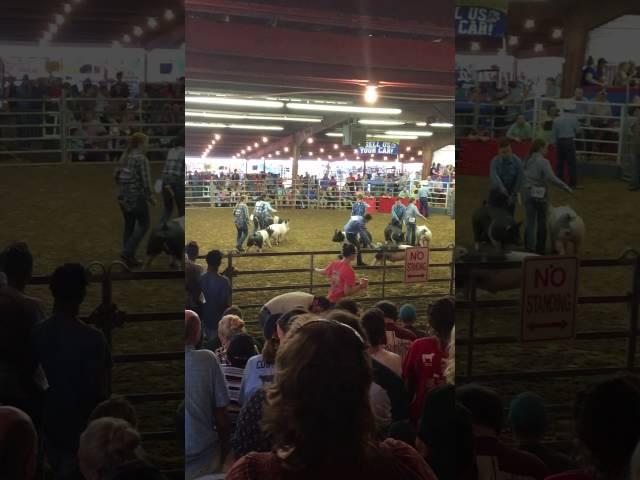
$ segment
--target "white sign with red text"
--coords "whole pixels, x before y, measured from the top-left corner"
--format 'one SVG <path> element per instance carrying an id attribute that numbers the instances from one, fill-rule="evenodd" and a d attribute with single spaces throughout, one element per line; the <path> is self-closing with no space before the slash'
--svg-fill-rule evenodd
<path id="1" fill-rule="evenodd" d="M 426 282 L 428 279 L 429 255 L 429 251 L 428 247 L 413 247 L 407 249 L 405 255 L 405 276 L 404 283 L 415 283 Z"/>
<path id="2" fill-rule="evenodd" d="M 542 256 L 524 258 L 522 276 L 521 323 L 521 341 L 530 341 L 574 338 L 578 288 L 578 274 L 579 262 L 576 257 L 553 257 Z"/>

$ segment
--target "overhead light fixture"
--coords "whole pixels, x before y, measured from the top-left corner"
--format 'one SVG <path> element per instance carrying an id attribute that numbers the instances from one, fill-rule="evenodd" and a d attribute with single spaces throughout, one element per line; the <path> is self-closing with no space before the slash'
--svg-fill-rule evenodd
<path id="1" fill-rule="evenodd" d="M 430 127 L 439 128 L 452 128 L 454 125 L 452 123 L 446 122 L 432 122 L 428 124 Z"/>
<path id="2" fill-rule="evenodd" d="M 322 122 L 322 118 L 316 117 L 306 117 L 286 115 L 267 115 L 251 114 L 237 113 L 221 112 L 193 111 L 186 110 L 185 116 L 208 118 L 230 119 L 241 120 L 269 121 L 271 120 L 289 122 L 314 123 L 318 123 Z"/>
<path id="3" fill-rule="evenodd" d="M 289 147 L 284 147 L 284 152 L 289 152 Z"/>
<path id="4" fill-rule="evenodd" d="M 61 25 L 64 24 L 65 19 L 63 15 L 59 14 L 57 14 L 54 16 L 55 22 L 57 25 Z"/>
<path id="5" fill-rule="evenodd" d="M 544 45 L 541 43 L 536 43 L 534 46 L 534 52 L 542 52 L 544 49 Z"/>
<path id="6" fill-rule="evenodd" d="M 563 30 L 559 28 L 555 28 L 552 33 L 552 38 L 554 39 L 558 39 L 562 38 L 563 34 Z"/>
<path id="7" fill-rule="evenodd" d="M 511 35 L 513 36 L 509 36 L 508 44 L 511 46 L 517 46 L 519 43 L 519 38 L 520 37 L 516 36 Z"/>
<path id="8" fill-rule="evenodd" d="M 366 103 L 372 104 L 376 103 L 378 99 L 377 86 L 373 85 L 368 85 L 365 89 L 364 98 Z"/>
<path id="9" fill-rule="evenodd" d="M 126 35 L 123 35 L 122 39 L 124 43 L 129 43 L 131 42 L 131 38 L 128 34 L 124 34 Z"/>
<path id="10" fill-rule="evenodd" d="M 387 120 L 367 119 L 362 119 L 358 121 L 359 124 L 368 125 L 390 125 L 388 126 L 397 125 L 402 125 L 406 123 L 402 121 Z"/>
<path id="11" fill-rule="evenodd" d="M 393 108 L 365 107 L 342 105 L 334 105 L 307 103 L 291 102 L 286 105 L 287 108 L 294 110 L 321 111 L 334 112 L 371 114 L 396 115 L 403 113 L 401 109 Z"/>
<path id="12" fill-rule="evenodd" d="M 152 17 L 149 17 L 147 21 L 147 25 L 149 28 L 154 29 L 158 26 L 158 23 L 156 19 Z"/>
<path id="13" fill-rule="evenodd" d="M 259 146 L 259 143 L 258 142 L 254 142 L 253 146 L 256 148 L 260 147 Z"/>
<path id="14" fill-rule="evenodd" d="M 479 42 L 471 42 L 471 51 L 480 51 L 481 47 Z"/>
<path id="15" fill-rule="evenodd" d="M 133 31 L 132 29 L 134 36 L 141 37 L 143 33 L 143 29 L 139 26 L 134 26 Z"/>
<path id="16" fill-rule="evenodd" d="M 63 8 L 64 12 L 68 14 L 71 13 L 72 9 L 72 8 L 71 4 L 67 3 L 66 2 L 63 6 Z"/>
<path id="17" fill-rule="evenodd" d="M 415 125 L 419 127 L 425 127 L 427 126 L 427 122 L 416 122 L 416 124 Z"/>
<path id="18" fill-rule="evenodd" d="M 338 132 L 329 132 L 325 134 L 327 135 L 325 136 L 332 137 L 343 137 L 343 134 Z"/>
<path id="19" fill-rule="evenodd" d="M 412 135 L 405 135 L 383 134 L 367 134 L 368 139 L 369 138 L 394 139 L 399 140 L 415 140 L 419 137 L 418 136 Z"/>
<path id="20" fill-rule="evenodd" d="M 313 144 L 314 142 L 314 141 L 313 137 L 309 137 L 307 140 L 308 145 L 309 144 Z"/>
<path id="21" fill-rule="evenodd" d="M 340 157 L 344 157 L 345 156 L 344 152 L 340 152 Z"/>
<path id="22" fill-rule="evenodd" d="M 535 20 L 533 19 L 526 19 L 524 24 L 524 28 L 527 29 L 533 29 L 535 26 Z"/>
<path id="23" fill-rule="evenodd" d="M 423 152 L 424 151 L 420 150 L 416 153 L 421 156 L 423 153 Z"/>
<path id="24" fill-rule="evenodd" d="M 262 142 L 266 144 L 267 142 L 268 144 L 268 137 L 262 137 Z"/>
<path id="25" fill-rule="evenodd" d="M 325 149 L 324 151 L 324 148 L 320 148 L 320 153 L 324 153 Z"/>
<path id="26" fill-rule="evenodd" d="M 386 132 L 384 132 L 388 135 L 408 136 L 425 137 L 429 137 L 433 135 L 433 132 L 427 131 L 409 131 L 395 130 L 391 130 Z"/>
<path id="27" fill-rule="evenodd" d="M 169 9 L 167 9 L 164 14 L 164 18 L 168 21 L 171 21 L 175 19 L 175 15 L 173 11 Z"/>
<path id="28" fill-rule="evenodd" d="M 334 151 L 335 150 L 339 149 L 339 145 L 338 144 L 334 144 L 333 149 L 334 147 Z"/>
<path id="29" fill-rule="evenodd" d="M 308 152 L 308 154 L 309 156 L 313 156 L 313 152 Z"/>
<path id="30" fill-rule="evenodd" d="M 278 157 L 280 155 L 280 151 L 278 150 L 275 152 Z"/>
<path id="31" fill-rule="evenodd" d="M 247 147 L 247 151 L 252 151 L 252 147 L 250 145 Z"/>
<path id="32" fill-rule="evenodd" d="M 275 131 L 281 131 L 285 128 L 281 126 L 261 125 L 229 124 L 214 123 L 198 122 L 186 122 L 185 126 L 189 127 L 202 128 L 223 128 L 245 130 L 252 130 Z"/>
<path id="33" fill-rule="evenodd" d="M 220 105 L 245 107 L 273 108 L 278 109 L 284 107 L 284 103 L 279 101 L 255 100 L 234 98 L 222 97 L 192 96 L 185 97 L 185 102 L 189 103 L 209 105 Z"/>
<path id="34" fill-rule="evenodd" d="M 219 140 L 221 139 L 221 135 L 219 134 L 215 134 L 214 137 L 215 140 Z"/>

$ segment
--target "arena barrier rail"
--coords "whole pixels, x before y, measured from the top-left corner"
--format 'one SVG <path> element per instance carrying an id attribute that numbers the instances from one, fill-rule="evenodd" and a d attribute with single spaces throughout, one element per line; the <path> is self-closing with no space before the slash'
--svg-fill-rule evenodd
<path id="1" fill-rule="evenodd" d="M 111 350 L 114 330 L 123 326 L 127 323 L 158 321 L 182 321 L 184 312 L 141 313 L 125 312 L 119 309 L 113 298 L 113 282 L 157 280 L 184 280 L 184 271 L 158 271 L 132 272 L 121 262 L 117 261 L 106 267 L 102 263 L 95 262 L 88 265 L 87 269 L 90 273 L 90 283 L 101 285 L 101 301 L 97 308 L 88 316 L 81 316 L 82 320 L 97 327 L 102 331 Z M 145 353 L 133 353 L 112 355 L 113 364 L 140 363 L 152 361 L 183 361 L 185 351 Z M 166 392 L 145 392 L 123 395 L 134 404 L 158 401 L 174 400 L 179 401 L 184 399 L 184 391 L 170 391 Z M 143 439 L 150 441 L 176 440 L 176 430 L 157 431 L 141 432 Z M 34 276 L 30 282 L 31 285 L 47 285 L 51 279 L 50 275 Z M 109 372 L 108 386 L 111 395 L 111 372 Z M 120 270 L 115 272 L 116 267 Z"/>
<path id="2" fill-rule="evenodd" d="M 248 198 L 248 205 L 253 206 L 257 197 L 263 195 L 270 197 L 273 208 L 304 208 L 347 209 L 351 207 L 356 195 L 356 191 L 367 191 L 359 185 L 349 188 L 342 186 L 338 186 L 334 189 L 324 188 L 306 183 L 297 184 L 288 179 L 278 182 L 259 183 L 254 179 L 245 178 L 240 180 L 221 179 L 203 180 L 186 180 L 185 185 L 185 199 L 187 207 L 235 207 L 241 196 L 245 194 Z M 453 199 L 455 187 L 454 181 L 443 181 L 433 180 L 425 182 L 429 188 L 428 199 L 430 209 L 435 212 L 450 214 L 453 210 Z M 384 195 L 395 196 L 402 194 L 408 195 L 407 185 L 402 186 L 402 182 L 384 182 L 376 192 L 376 199 Z"/>
<path id="3" fill-rule="evenodd" d="M 284 291 L 306 291 L 310 293 L 317 293 L 319 288 L 326 292 L 330 284 L 324 282 L 320 283 L 315 282 L 314 278 L 317 256 L 337 255 L 337 250 L 328 250 L 326 251 L 279 252 L 247 253 L 234 253 L 230 251 L 226 255 L 226 272 L 231 284 L 232 297 L 238 294 L 265 292 L 275 292 L 284 293 Z M 389 265 L 385 258 L 381 266 L 374 266 L 358 267 L 358 271 L 382 271 L 382 280 L 369 282 L 370 287 L 381 286 L 381 297 L 375 300 L 412 301 L 424 300 L 425 302 L 432 298 L 441 298 L 443 294 L 393 295 L 387 295 L 388 286 L 404 285 L 404 281 L 396 280 L 389 280 L 386 275 L 389 271 L 405 269 L 403 265 Z M 296 268 L 260 270 L 236 270 L 234 264 L 234 259 L 243 258 L 287 257 L 285 256 L 309 257 L 309 266 L 305 268 Z M 281 275 L 289 273 L 306 273 L 310 276 L 308 283 L 287 284 L 258 287 L 234 287 L 234 277 L 256 275 Z M 448 284 L 447 291 L 450 296 L 454 296 L 454 246 L 450 245 L 446 247 L 434 247 L 429 249 L 431 253 L 445 252 L 451 252 L 451 260 L 447 263 L 430 263 L 428 268 L 448 268 L 450 273 L 449 277 L 429 278 L 428 283 Z M 260 309 L 264 304 L 239 304 L 239 308 L 254 309 Z M 361 254 L 370 254 L 379 253 L 381 250 L 363 249 Z M 204 260 L 206 256 L 201 256 L 197 259 Z M 426 314 L 426 305 L 423 313 Z"/>
<path id="4" fill-rule="evenodd" d="M 548 122 L 547 110 L 550 105 L 562 108 L 562 102 L 571 101 L 576 107 L 575 113 L 581 123 L 581 134 L 576 140 L 576 154 L 583 159 L 595 157 L 604 158 L 622 167 L 625 179 L 629 177 L 629 153 L 631 148 L 629 130 L 632 123 L 630 116 L 631 103 L 622 103 L 583 101 L 576 102 L 571 99 L 536 97 L 517 103 L 482 103 L 462 102 L 456 105 L 456 127 L 458 136 L 466 137 L 471 129 L 483 128 L 488 131 L 491 137 L 496 138 L 505 136 L 509 128 L 515 121 L 518 114 L 524 114 L 534 132 L 534 137 L 540 137 L 550 142 L 552 137 Z M 610 110 L 610 114 L 599 114 L 591 112 L 594 106 L 600 106 Z"/>
<path id="5" fill-rule="evenodd" d="M 149 136 L 149 160 L 164 160 L 176 133 L 184 128 L 184 116 L 175 105 L 184 105 L 180 99 L 148 98 L 139 99 L 89 98 L 67 97 L 63 94 L 60 98 L 7 98 L 2 100 L 0 111 L 0 165 L 22 163 L 55 164 L 69 162 L 116 161 L 126 146 L 128 135 L 141 130 Z"/>

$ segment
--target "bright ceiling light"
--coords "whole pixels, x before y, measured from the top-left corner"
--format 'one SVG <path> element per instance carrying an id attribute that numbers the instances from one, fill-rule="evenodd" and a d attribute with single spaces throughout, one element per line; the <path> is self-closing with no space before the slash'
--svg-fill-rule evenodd
<path id="1" fill-rule="evenodd" d="M 280 151 L 279 150 L 275 152 L 278 157 L 280 155 Z"/>
<path id="2" fill-rule="evenodd" d="M 314 139 L 311 137 L 310 136 L 307 140 L 308 145 L 309 144 L 313 144 L 314 143 Z"/>
<path id="3" fill-rule="evenodd" d="M 362 119 L 358 121 L 359 124 L 368 125 L 387 125 L 391 126 L 396 125 L 402 125 L 406 123 L 402 121 L 386 120 L 366 119 Z"/>
<path id="4" fill-rule="evenodd" d="M 143 32 L 143 29 L 139 26 L 134 26 L 133 30 L 132 30 L 134 35 L 138 37 L 142 36 Z"/>
<path id="5" fill-rule="evenodd" d="M 65 20 L 64 16 L 60 14 L 57 14 L 54 16 L 55 22 L 57 25 L 61 25 L 63 24 Z"/>
<path id="6" fill-rule="evenodd" d="M 205 122 L 186 122 L 185 126 L 189 127 L 200 128 L 220 128 L 252 130 L 277 131 L 281 131 L 285 128 L 281 126 L 253 125 L 237 124 L 208 123 Z"/>
<path id="7" fill-rule="evenodd" d="M 219 134 L 215 134 L 214 137 L 215 140 L 219 140 L 221 139 L 221 135 Z"/>
<path id="8" fill-rule="evenodd" d="M 512 36 L 514 35 L 510 36 L 509 37 L 508 44 L 511 46 L 517 46 L 519 42 L 519 37 L 517 36 Z"/>
<path id="9" fill-rule="evenodd" d="M 391 139 L 404 140 L 415 140 L 419 137 L 418 136 L 412 135 L 405 135 L 383 134 L 367 134 L 368 139 L 369 138 Z"/>
<path id="10" fill-rule="evenodd" d="M 325 149 L 324 151 L 324 148 L 320 148 L 320 153 L 324 153 Z"/>
<path id="11" fill-rule="evenodd" d="M 536 43 L 534 46 L 534 52 L 542 52 L 544 49 L 544 45 L 541 43 Z"/>
<path id="12" fill-rule="evenodd" d="M 247 151 L 252 151 L 252 147 L 250 145 L 247 147 Z"/>
<path id="13" fill-rule="evenodd" d="M 563 33 L 562 29 L 558 28 L 555 28 L 552 33 L 552 38 L 554 39 L 558 39 L 562 38 L 563 34 Z"/>
<path id="14" fill-rule="evenodd" d="M 164 14 L 164 18 L 168 21 L 171 21 L 175 19 L 175 15 L 173 11 L 169 9 L 167 9 Z"/>
<path id="15" fill-rule="evenodd" d="M 152 17 L 149 17 L 147 21 L 147 25 L 149 28 L 154 29 L 158 26 L 158 23 L 156 19 Z"/>
<path id="16" fill-rule="evenodd" d="M 391 130 L 386 132 L 384 132 L 388 135 L 410 136 L 425 137 L 429 137 L 433 135 L 433 132 L 427 131 L 409 131 L 395 130 Z"/>
<path id="17" fill-rule="evenodd" d="M 268 144 L 268 137 L 262 137 L 262 142 L 266 144 L 267 142 Z"/>
<path id="18" fill-rule="evenodd" d="M 308 154 L 309 156 L 313 156 L 313 152 L 308 152 Z"/>
<path id="19" fill-rule="evenodd" d="M 66 2 L 63 6 L 63 8 L 64 12 L 68 14 L 71 13 L 72 9 L 72 8 L 71 4 L 67 3 Z"/>
<path id="20" fill-rule="evenodd" d="M 370 103 L 368 104 L 373 104 L 377 102 L 378 98 L 377 86 L 373 85 L 368 85 L 365 89 L 364 96 L 365 102 Z"/>
<path id="21" fill-rule="evenodd" d="M 452 128 L 454 125 L 452 123 L 446 122 L 432 122 L 428 125 L 431 127 L 438 128 Z"/>
<path id="22" fill-rule="evenodd" d="M 344 152 L 340 152 L 340 157 L 344 157 L 345 156 Z"/>
<path id="23" fill-rule="evenodd" d="M 277 108 L 275 109 L 284 108 L 284 103 L 277 101 L 255 100 L 234 98 L 222 97 L 191 96 L 186 96 L 185 99 L 185 103 L 190 103 L 210 105 L 220 105 L 244 107 Z"/>
<path id="24" fill-rule="evenodd" d="M 416 124 L 415 125 L 419 127 L 425 127 L 427 126 L 427 122 L 416 122 Z"/>
<path id="25" fill-rule="evenodd" d="M 254 142 L 253 146 L 256 148 L 260 147 L 259 146 L 259 143 L 258 142 Z"/>
<path id="26" fill-rule="evenodd" d="M 397 115 L 402 113 L 402 109 L 390 108 L 368 107 L 363 107 L 343 105 L 337 105 L 317 104 L 307 103 L 291 102 L 286 105 L 288 109 L 296 110 L 319 111 L 333 112 L 350 113 L 375 114 L 392 115 Z"/>
<path id="27" fill-rule="evenodd" d="M 423 153 L 422 149 L 421 151 L 420 149 L 417 153 L 418 155 L 422 155 Z"/>
<path id="28" fill-rule="evenodd" d="M 333 149 L 334 147 L 334 151 L 335 150 L 339 149 L 339 145 L 338 144 L 334 144 Z"/>
<path id="29" fill-rule="evenodd" d="M 289 152 L 289 147 L 284 147 L 284 152 Z"/>
<path id="30" fill-rule="evenodd" d="M 525 28 L 528 29 L 533 29 L 535 26 L 535 20 L 533 19 L 526 19 L 524 25 Z"/>
<path id="31" fill-rule="evenodd" d="M 343 134 L 338 132 L 329 132 L 325 134 L 327 135 L 325 136 L 332 137 L 343 137 Z"/>
<path id="32" fill-rule="evenodd" d="M 311 123 L 318 123 L 322 122 L 322 118 L 318 117 L 308 117 L 284 115 L 270 115 L 251 114 L 223 112 L 197 111 L 191 111 L 187 110 L 184 114 L 187 116 L 209 118 L 230 119 L 244 120 L 267 121 L 273 120 L 276 121 L 292 122 Z"/>
<path id="33" fill-rule="evenodd" d="M 122 38 L 123 42 L 128 43 L 132 42 L 131 41 L 131 37 L 127 34 L 124 34 Z"/>

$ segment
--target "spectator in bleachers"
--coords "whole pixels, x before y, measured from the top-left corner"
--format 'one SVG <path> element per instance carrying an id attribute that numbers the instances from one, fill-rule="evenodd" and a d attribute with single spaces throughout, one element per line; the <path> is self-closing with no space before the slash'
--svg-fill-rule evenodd
<path id="1" fill-rule="evenodd" d="M 8 480 L 34 480 L 36 476 L 36 466 L 38 438 L 36 430 L 29 416 L 25 412 L 13 407 L 0 405 L 0 478 Z"/>
<path id="2" fill-rule="evenodd" d="M 166 478 L 159 471 L 142 459 L 137 452 L 141 443 L 140 435 L 133 426 L 123 419 L 110 417 L 103 417 L 91 422 L 82 435 L 78 453 L 80 469 L 86 480 L 100 480 L 106 478 L 117 480 L 133 479 L 148 480 L 162 480 Z"/>
<path id="3" fill-rule="evenodd" d="M 124 218 L 123 247 L 121 258 L 129 267 L 137 267 L 143 264 L 135 257 L 139 245 L 150 227 L 149 204 L 155 205 L 155 201 L 152 195 L 151 176 L 149 162 L 145 153 L 148 143 L 148 137 L 141 133 L 135 133 L 129 139 L 127 147 L 121 158 L 115 173 L 115 179 L 119 188 L 118 199 Z"/>
<path id="4" fill-rule="evenodd" d="M 188 310 L 185 313 L 185 454 L 185 479 L 190 480 L 209 473 L 221 472 L 225 459 L 229 452 L 230 422 L 227 410 L 230 401 L 227 387 L 221 367 L 213 352 L 209 350 L 195 350 L 202 338 L 201 323 L 196 313 Z"/>
<path id="5" fill-rule="evenodd" d="M 607 96 L 607 92 L 603 90 L 599 92 L 593 100 L 589 113 L 590 117 L 590 123 L 591 127 L 599 129 L 607 129 L 613 127 L 615 122 L 613 118 L 613 112 Z M 611 132 L 600 130 L 590 130 L 590 137 L 595 141 L 591 143 L 592 151 L 601 151 L 603 146 L 601 141 L 606 140 L 611 140 L 612 138 Z"/>
<path id="6" fill-rule="evenodd" d="M 79 317 L 80 307 L 85 298 L 88 284 L 87 272 L 80 264 L 65 264 L 54 271 L 50 281 L 50 289 L 54 297 L 53 316 L 37 326 L 34 332 L 34 349 L 44 370 L 49 387 L 46 393 L 44 405 L 43 430 L 48 460 L 59 475 L 72 470 L 76 464 L 76 456 L 80 435 L 87 425 L 89 416 L 97 404 L 107 397 L 109 372 L 112 367 L 110 349 L 102 332 L 84 323 Z"/>
<path id="7" fill-rule="evenodd" d="M 205 339 L 210 342 L 217 338 L 218 323 L 222 317 L 222 313 L 232 304 L 230 302 L 231 290 L 229 279 L 219 273 L 220 266 L 222 261 L 222 253 L 218 250 L 212 250 L 206 255 L 207 271 L 199 278 L 199 286 L 204 298 L 204 304 L 202 308 L 202 319 Z"/>
<path id="8" fill-rule="evenodd" d="M 417 339 L 411 345 L 402 366 L 402 373 L 411 401 L 411 417 L 414 422 L 418 421 L 423 409 L 424 398 L 429 390 L 439 385 L 446 383 L 445 371 L 449 352 L 449 347 L 452 342 L 452 331 L 455 320 L 455 302 L 450 298 L 444 298 L 430 305 L 429 310 L 429 324 L 436 336 Z"/>
<path id="9" fill-rule="evenodd" d="M 621 62 L 618 66 L 618 68 L 614 77 L 612 85 L 615 87 L 621 87 L 625 86 L 629 84 L 631 80 L 631 76 L 632 72 L 631 71 L 629 62 Z"/>
<path id="10" fill-rule="evenodd" d="M 381 309 L 373 308 L 366 311 L 362 317 L 362 325 L 366 333 L 369 343 L 368 351 L 371 357 L 377 360 L 399 376 L 402 376 L 402 362 L 399 355 L 386 349 L 386 341 L 385 316 Z"/>
<path id="11" fill-rule="evenodd" d="M 196 241 L 190 241 L 185 248 L 185 254 L 186 258 L 185 265 L 185 284 L 186 296 L 185 307 L 189 310 L 193 310 L 201 316 L 204 296 L 203 298 L 199 280 L 204 271 L 203 267 L 199 265 L 196 261 L 199 254 L 199 247 Z"/>
<path id="12" fill-rule="evenodd" d="M 595 63 L 593 57 L 589 56 L 586 62 L 586 65 L 582 67 L 582 77 L 581 86 L 586 87 L 597 85 L 598 86 L 604 86 L 604 84 L 599 81 L 598 73 L 595 67 Z M 598 63 L 600 64 L 600 60 Z"/>
<path id="13" fill-rule="evenodd" d="M 631 165 L 631 179 L 629 189 L 632 191 L 640 191 L 640 105 L 633 110 L 634 121 L 630 128 L 631 139 L 630 137 L 632 158 Z"/>
<path id="14" fill-rule="evenodd" d="M 486 128 L 482 126 L 477 127 L 479 128 L 472 128 L 468 136 L 469 141 L 470 140 L 486 142 L 491 139 L 491 132 Z"/>
<path id="15" fill-rule="evenodd" d="M 583 460 L 580 470 L 568 472 L 549 477 L 554 480 L 596 479 L 611 480 L 629 478 L 633 452 L 640 439 L 640 381 L 637 377 L 629 375 L 605 379 L 589 387 L 578 395 L 574 411 L 577 437 L 581 456 Z"/>
<path id="16" fill-rule="evenodd" d="M 548 422 L 545 404 L 541 397 L 531 392 L 524 392 L 513 398 L 510 405 L 508 417 L 508 422 L 517 445 L 518 449 L 531 453 L 544 462 L 550 474 L 555 474 L 565 472 L 575 468 L 575 464 L 571 458 L 549 448 L 542 443 L 547 427 Z"/>
<path id="17" fill-rule="evenodd" d="M 386 335 L 387 339 L 386 345 L 388 350 L 397 353 L 402 358 L 404 358 L 411 342 L 416 339 L 416 335 L 403 327 L 398 323 L 398 318 L 399 314 L 397 306 L 393 303 L 386 300 L 375 303 L 374 308 L 381 309 L 384 315 Z"/>
<path id="18" fill-rule="evenodd" d="M 241 318 L 232 314 L 227 314 L 222 317 L 218 326 L 218 336 L 221 346 L 217 349 L 214 352 L 218 360 L 222 364 L 227 364 L 228 362 L 226 352 L 230 342 L 234 336 L 242 333 L 246 333 L 245 324 Z M 252 356 L 257 354 L 256 351 Z"/>
<path id="19" fill-rule="evenodd" d="M 283 294 L 275 296 L 265 303 L 259 312 L 258 321 L 261 327 L 264 327 L 265 320 L 274 314 L 282 315 L 292 310 L 298 306 L 312 313 L 321 313 L 329 309 L 331 305 L 326 297 L 315 295 L 305 292 L 288 292 Z"/>
<path id="20" fill-rule="evenodd" d="M 491 189 L 504 197 L 507 204 L 507 211 L 514 217 L 517 195 L 521 188 L 523 177 L 523 173 L 522 162 L 517 156 L 513 154 L 509 140 L 505 138 L 499 142 L 498 151 L 498 155 L 492 159 L 490 166 Z"/>
<path id="21" fill-rule="evenodd" d="M 252 337 L 245 333 L 236 333 L 230 340 L 227 345 L 224 361 L 220 362 L 227 386 L 230 400 L 228 407 L 228 411 L 232 427 L 234 430 L 240 410 L 239 396 L 245 369 L 249 359 L 257 354 L 256 346 Z"/>
<path id="22" fill-rule="evenodd" d="M 109 399 L 105 400 L 97 405 L 92 412 L 89 418 L 90 422 L 97 419 L 107 417 L 112 417 L 121 419 L 127 421 L 134 429 L 138 429 L 138 417 L 134 407 L 125 397 L 117 395 L 112 395 Z"/>
<path id="23" fill-rule="evenodd" d="M 359 318 L 362 314 L 362 310 L 359 304 L 354 300 L 350 298 L 343 298 L 334 305 L 334 310 L 340 310 L 345 311 Z"/>
<path id="24" fill-rule="evenodd" d="M 264 423 L 266 429 L 273 437 L 275 450 L 269 453 L 251 453 L 240 459 L 227 475 L 227 480 L 241 480 L 288 477 L 292 479 L 333 477 L 337 480 L 357 477 L 374 480 L 383 478 L 424 479 L 435 478 L 433 472 L 415 450 L 400 441 L 388 440 L 376 445 L 374 433 L 374 422 L 369 403 L 369 393 L 372 377 L 365 342 L 355 330 L 343 324 L 330 321 L 311 321 L 292 332 L 278 354 L 276 383 L 267 396 Z M 339 406 L 334 402 L 340 398 Z"/>
<path id="25" fill-rule="evenodd" d="M 545 93 L 541 96 L 548 98 L 559 98 L 561 94 L 560 87 L 558 86 L 554 77 L 548 77 L 545 82 L 546 82 L 546 86 Z"/>
<path id="26" fill-rule="evenodd" d="M 456 399 L 471 412 L 473 427 L 477 474 L 478 480 L 486 480 L 498 478 L 517 478 L 525 480 L 544 480 L 548 475 L 548 471 L 543 462 L 532 454 L 514 449 L 504 444 L 499 438 L 503 428 L 504 407 L 501 399 L 495 391 L 489 388 L 475 384 L 469 384 L 456 388 Z"/>
<path id="27" fill-rule="evenodd" d="M 400 307 L 399 314 L 399 319 L 405 329 L 410 331 L 416 335 L 416 338 L 421 338 L 425 336 L 425 332 L 415 327 L 415 323 L 417 320 L 417 314 L 416 309 L 413 305 L 409 304 L 405 304 Z"/>
<path id="28" fill-rule="evenodd" d="M 563 113 L 553 120 L 552 133 L 552 141 L 556 146 L 557 155 L 556 176 L 567 183 L 571 188 L 576 189 L 577 179 L 576 138 L 582 129 L 576 117 L 573 113 L 575 106 L 572 102 L 565 102 L 563 106 Z M 566 166 L 568 170 L 568 182 L 566 182 L 565 167 Z"/>
<path id="29" fill-rule="evenodd" d="M 123 72 L 117 72 L 116 77 L 116 82 L 112 86 L 110 92 L 112 98 L 128 98 L 130 95 L 129 87 L 127 83 L 123 81 Z"/>
<path id="30" fill-rule="evenodd" d="M 517 142 L 528 141 L 533 138 L 533 130 L 530 124 L 526 120 L 523 114 L 518 115 L 515 123 L 511 125 L 506 134 L 506 136 L 509 140 Z"/>

